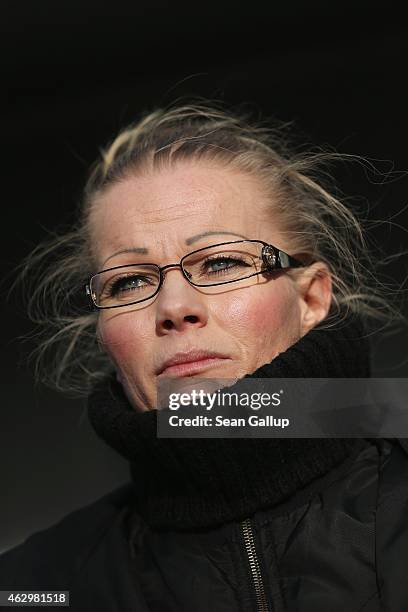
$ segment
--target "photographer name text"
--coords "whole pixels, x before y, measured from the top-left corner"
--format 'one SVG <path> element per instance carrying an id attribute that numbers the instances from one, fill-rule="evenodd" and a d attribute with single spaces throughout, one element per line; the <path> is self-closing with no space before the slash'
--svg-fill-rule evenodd
<path id="1" fill-rule="evenodd" d="M 272 427 L 284 429 L 290 425 L 290 419 L 286 418 L 276 417 L 269 415 L 262 417 L 258 415 L 250 415 L 246 417 L 234 418 L 228 418 L 217 415 L 215 418 L 203 415 L 199 415 L 191 418 L 185 417 L 180 417 L 177 415 L 171 415 L 168 420 L 170 426 L 175 427 L 249 427 Z"/>

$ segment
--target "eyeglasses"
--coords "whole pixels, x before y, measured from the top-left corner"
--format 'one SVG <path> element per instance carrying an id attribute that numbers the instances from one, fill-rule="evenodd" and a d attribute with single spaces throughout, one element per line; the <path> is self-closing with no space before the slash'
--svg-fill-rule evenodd
<path id="1" fill-rule="evenodd" d="M 143 302 L 152 298 L 160 291 L 165 278 L 164 270 L 179 267 L 187 281 L 192 285 L 198 287 L 212 287 L 236 282 L 280 269 L 303 267 L 303 263 L 272 245 L 259 240 L 238 240 L 231 242 L 225 242 L 198 249 L 183 256 L 178 264 L 169 264 L 161 267 L 152 263 L 140 263 L 118 266 L 100 271 L 90 277 L 84 289 L 92 307 L 99 309 L 115 308 Z"/>

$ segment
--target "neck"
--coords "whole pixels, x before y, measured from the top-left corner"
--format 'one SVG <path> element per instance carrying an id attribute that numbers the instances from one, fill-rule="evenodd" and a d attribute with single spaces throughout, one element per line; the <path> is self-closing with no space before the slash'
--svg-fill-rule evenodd
<path id="1" fill-rule="evenodd" d="M 227 521 L 244 519 L 256 511 L 274 506 L 341 463 L 361 445 L 361 440 L 334 438 L 251 438 L 247 439 L 231 438 L 156 438 L 157 411 L 136 412 L 129 402 L 119 382 L 112 376 L 96 386 L 88 401 L 88 412 L 91 423 L 99 436 L 129 461 L 134 487 L 134 509 L 152 528 L 187 529 L 216 525 Z M 364 328 L 359 320 L 354 316 L 329 330 L 313 330 L 280 355 L 245 378 L 325 378 L 370 377 L 369 347 Z"/>

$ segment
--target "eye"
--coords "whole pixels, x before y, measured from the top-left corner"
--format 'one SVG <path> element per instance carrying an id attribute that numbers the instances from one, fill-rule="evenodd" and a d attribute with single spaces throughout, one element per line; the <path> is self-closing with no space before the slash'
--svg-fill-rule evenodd
<path id="1" fill-rule="evenodd" d="M 231 270 L 240 267 L 248 267 L 249 264 L 242 259 L 236 257 L 221 255 L 219 256 L 210 258 L 203 262 L 203 271 L 211 275 L 223 273 L 227 273 Z"/>
<path id="2" fill-rule="evenodd" d="M 146 276 L 136 275 L 129 275 L 129 276 L 118 278 L 113 281 L 109 286 L 107 290 L 111 296 L 129 291 L 142 290 L 152 285 L 152 279 L 150 279 Z"/>

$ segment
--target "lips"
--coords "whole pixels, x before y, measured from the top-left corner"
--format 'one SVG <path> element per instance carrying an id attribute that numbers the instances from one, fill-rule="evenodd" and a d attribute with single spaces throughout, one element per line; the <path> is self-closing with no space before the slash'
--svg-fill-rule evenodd
<path id="1" fill-rule="evenodd" d="M 229 357 L 225 355 L 214 351 L 195 350 L 184 352 L 179 352 L 163 362 L 156 373 L 158 376 L 164 373 L 168 375 L 172 374 L 181 375 L 190 375 L 215 364 L 224 359 L 229 359 Z"/>

